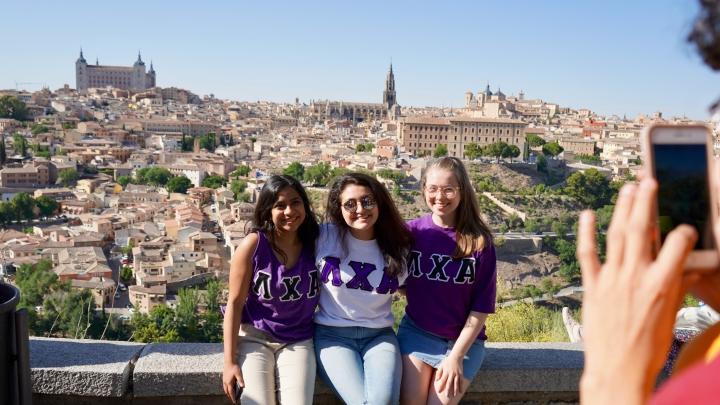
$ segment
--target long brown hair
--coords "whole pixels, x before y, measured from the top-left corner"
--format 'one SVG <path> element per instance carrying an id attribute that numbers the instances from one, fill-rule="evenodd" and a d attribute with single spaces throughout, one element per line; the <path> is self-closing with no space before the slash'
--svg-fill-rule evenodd
<path id="1" fill-rule="evenodd" d="M 453 157 L 443 157 L 430 161 L 421 179 L 421 186 L 424 192 L 428 171 L 435 169 L 442 169 L 450 171 L 455 177 L 459 184 L 460 190 L 460 201 L 456 211 L 456 235 L 457 245 L 452 257 L 457 258 L 466 257 L 476 251 L 482 250 L 488 244 L 492 243 L 492 234 L 486 223 L 482 220 L 476 196 L 465 166 L 460 159 Z"/>
<path id="2" fill-rule="evenodd" d="M 289 187 L 295 190 L 299 195 L 302 201 L 305 212 L 305 219 L 298 229 L 298 236 L 303 245 L 304 249 L 306 245 L 312 250 L 314 256 L 315 242 L 319 234 L 319 226 L 315 215 L 306 193 L 301 183 L 291 176 L 285 175 L 272 175 L 267 180 L 259 194 L 255 208 L 250 232 L 263 232 L 269 241 L 272 248 L 282 259 L 283 264 L 287 262 L 287 255 L 277 245 L 275 241 L 275 226 L 272 220 L 272 209 L 278 198 L 278 194 L 284 189 Z"/>
<path id="3" fill-rule="evenodd" d="M 353 172 L 340 176 L 331 184 L 326 207 L 326 221 L 337 225 L 343 242 L 349 229 L 342 215 L 340 196 L 347 185 L 354 185 L 367 187 L 371 192 L 377 204 L 379 214 L 374 226 L 374 235 L 379 247 L 383 254 L 387 263 L 387 274 L 391 276 L 398 276 L 405 270 L 407 257 L 413 240 L 412 236 L 385 187 L 376 179 L 366 174 Z"/>

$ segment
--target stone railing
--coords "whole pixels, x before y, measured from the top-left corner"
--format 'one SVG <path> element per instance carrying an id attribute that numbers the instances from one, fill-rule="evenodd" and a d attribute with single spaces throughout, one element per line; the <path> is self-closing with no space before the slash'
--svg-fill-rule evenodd
<path id="1" fill-rule="evenodd" d="M 221 390 L 222 344 L 146 344 L 106 341 L 32 338 L 30 355 L 34 405 L 55 404 L 61 405 L 150 404 L 172 405 L 211 404 L 229 404 Z M 483 366 L 462 403 L 503 404 L 561 404 L 578 402 L 578 384 L 583 365 L 583 353 L 580 345 L 567 343 L 489 343 Z M 339 404 L 329 389 L 320 382 L 316 385 L 315 404 Z"/>

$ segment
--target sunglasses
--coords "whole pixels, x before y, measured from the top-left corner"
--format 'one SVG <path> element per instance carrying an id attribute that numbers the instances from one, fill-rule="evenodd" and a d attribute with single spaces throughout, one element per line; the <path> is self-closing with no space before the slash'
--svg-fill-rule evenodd
<path id="1" fill-rule="evenodd" d="M 340 205 L 348 212 L 353 212 L 357 210 L 358 202 L 364 210 L 370 210 L 376 207 L 377 203 L 373 197 L 369 196 L 366 196 L 359 199 L 359 201 L 354 199 L 347 200 L 346 202 Z"/>

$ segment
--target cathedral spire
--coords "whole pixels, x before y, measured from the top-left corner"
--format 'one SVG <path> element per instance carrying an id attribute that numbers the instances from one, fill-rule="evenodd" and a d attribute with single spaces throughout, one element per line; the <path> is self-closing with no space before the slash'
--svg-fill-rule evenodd
<path id="1" fill-rule="evenodd" d="M 385 84 L 385 89 L 383 93 L 383 103 L 389 111 L 392 107 L 392 106 L 397 104 L 395 89 L 395 85 L 394 74 L 391 61 Z"/>

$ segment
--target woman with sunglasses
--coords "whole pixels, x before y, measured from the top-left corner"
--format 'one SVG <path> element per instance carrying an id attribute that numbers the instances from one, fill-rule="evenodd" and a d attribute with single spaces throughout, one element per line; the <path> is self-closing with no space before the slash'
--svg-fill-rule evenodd
<path id="1" fill-rule="evenodd" d="M 412 237 L 385 187 L 374 178 L 363 173 L 348 173 L 335 180 L 330 189 L 326 210 L 326 223 L 322 227 L 316 250 L 316 262 L 320 275 L 321 291 L 318 311 L 315 316 L 315 349 L 319 373 L 323 379 L 346 404 L 398 404 L 401 376 L 401 359 L 397 340 L 392 328 L 393 318 L 391 311 L 392 296 L 404 278 L 404 271 Z"/>

